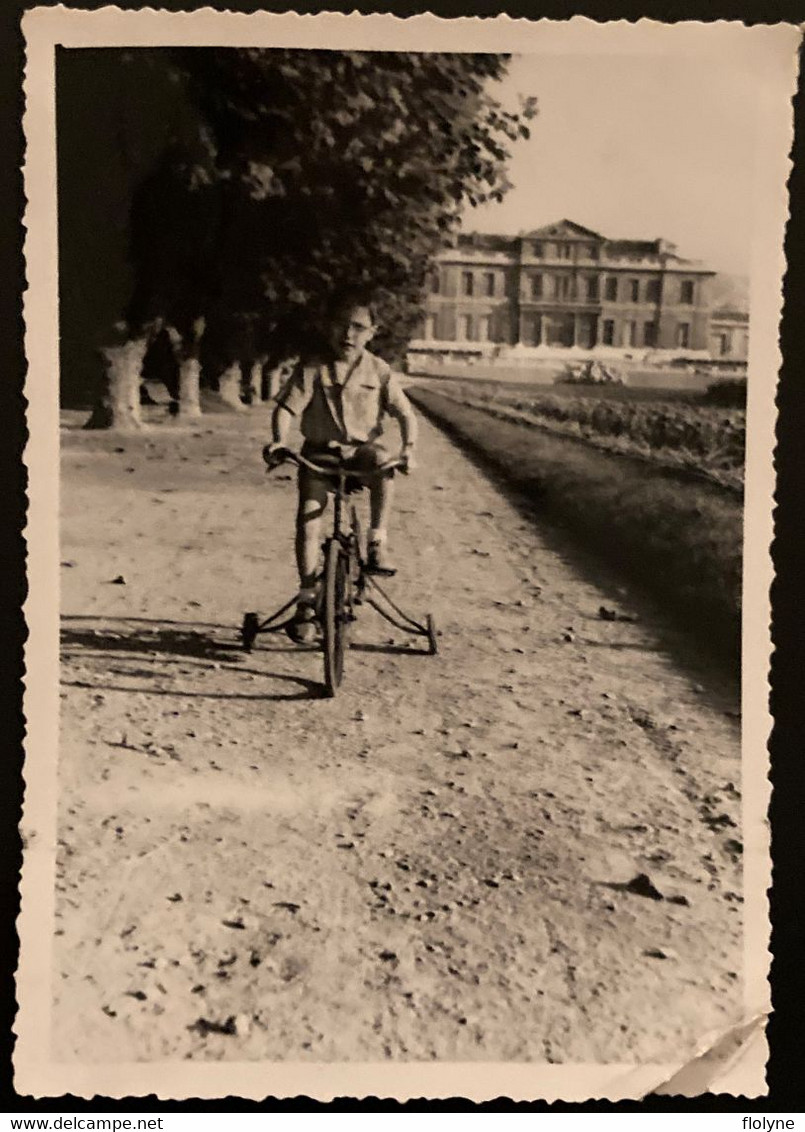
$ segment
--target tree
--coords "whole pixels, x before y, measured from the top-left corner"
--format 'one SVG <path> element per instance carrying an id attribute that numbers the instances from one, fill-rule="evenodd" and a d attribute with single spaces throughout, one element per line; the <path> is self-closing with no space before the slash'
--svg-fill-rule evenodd
<path id="1" fill-rule="evenodd" d="M 200 414 L 198 349 L 204 326 L 204 314 L 214 297 L 208 289 L 215 285 L 216 225 L 218 190 L 211 163 L 211 152 L 202 128 L 197 130 L 195 138 L 173 139 L 133 192 L 129 222 L 129 258 L 134 269 L 134 285 L 122 319 L 113 328 L 100 350 L 108 372 L 103 392 L 86 427 L 138 429 L 141 425 L 139 405 L 142 368 L 148 345 L 161 332 L 173 346 L 178 372 L 179 413 L 192 417 Z"/>
<path id="2" fill-rule="evenodd" d="M 195 104 L 189 101 L 167 49 L 66 49 L 56 47 L 56 100 L 58 151 L 60 358 L 61 393 L 65 403 L 79 409 L 111 392 L 101 370 L 109 365 L 108 349 L 126 343 L 131 331 L 122 320 L 130 299 L 135 276 L 130 257 L 132 198 L 159 165 L 167 147 L 186 139 L 192 148 L 198 136 L 200 119 Z"/>
<path id="3" fill-rule="evenodd" d="M 214 144 L 222 191 L 218 292 L 228 319 L 236 312 L 252 321 L 269 347 L 285 338 L 308 344 L 330 293 L 344 286 L 363 286 L 379 292 L 387 326 L 382 346 L 392 355 L 401 352 L 421 311 L 422 289 L 434 255 L 457 228 L 463 205 L 501 199 L 509 186 L 505 175 L 510 143 L 528 135 L 527 121 L 536 113 L 535 99 L 526 100 L 518 113 L 505 110 L 489 92 L 505 74 L 507 58 L 493 55 L 341 52 L 294 50 L 187 49 L 176 55 Z"/>
<path id="4" fill-rule="evenodd" d="M 377 347 L 392 360 L 399 357 L 421 313 L 424 284 L 435 254 L 455 234 L 464 205 L 502 199 L 508 188 L 506 164 L 512 142 L 529 135 L 527 122 L 536 112 L 535 99 L 526 99 L 518 111 L 505 110 L 491 93 L 506 71 L 506 57 L 489 55 L 244 49 L 184 48 L 171 55 L 182 89 L 198 109 L 197 146 L 173 147 L 145 183 L 132 210 L 132 257 L 138 281 L 126 318 L 131 338 L 147 336 L 147 327 L 167 321 L 190 346 L 176 347 L 182 356 L 197 358 L 198 346 L 190 331 L 203 319 L 205 372 L 215 381 L 247 357 L 275 363 L 288 353 L 308 352 L 317 339 L 326 305 L 334 290 L 361 287 L 378 294 L 384 330 Z"/>

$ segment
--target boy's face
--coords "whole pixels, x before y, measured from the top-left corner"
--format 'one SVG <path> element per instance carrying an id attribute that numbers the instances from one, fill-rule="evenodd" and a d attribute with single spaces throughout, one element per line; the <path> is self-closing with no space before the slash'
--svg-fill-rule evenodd
<path id="1" fill-rule="evenodd" d="M 364 351 L 374 334 L 375 328 L 371 314 L 367 307 L 360 306 L 346 308 L 334 316 L 330 327 L 329 338 L 336 360 L 352 362 Z"/>

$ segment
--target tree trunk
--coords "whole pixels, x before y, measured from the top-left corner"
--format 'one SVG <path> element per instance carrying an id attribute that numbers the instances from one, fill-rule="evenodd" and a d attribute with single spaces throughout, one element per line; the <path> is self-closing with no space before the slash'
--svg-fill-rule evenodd
<path id="1" fill-rule="evenodd" d="M 260 404 L 263 400 L 263 369 L 266 358 L 258 358 L 252 362 L 249 370 L 248 379 L 248 387 L 251 404 Z"/>
<path id="2" fill-rule="evenodd" d="M 274 400 L 282 389 L 286 378 L 285 368 L 282 366 L 271 369 L 267 376 L 266 400 Z"/>
<path id="3" fill-rule="evenodd" d="M 105 370 L 105 387 L 99 400 L 84 427 L 88 429 L 111 429 L 134 432 L 146 428 L 141 418 L 140 393 L 142 366 L 147 346 L 147 337 L 138 337 L 119 344 L 104 346 L 100 350 Z"/>
<path id="4" fill-rule="evenodd" d="M 176 417 L 180 420 L 191 420 L 202 416 L 200 397 L 200 362 L 198 357 L 199 343 L 205 328 L 205 321 L 203 317 L 198 317 L 183 335 L 176 327 L 168 327 L 168 333 L 176 360 L 178 372 L 178 399 L 175 409 Z"/>
<path id="5" fill-rule="evenodd" d="M 200 400 L 200 363 L 197 358 L 192 356 L 181 359 L 179 366 L 179 393 L 177 417 L 179 420 L 194 419 L 202 416 L 202 412 Z"/>
<path id="6" fill-rule="evenodd" d="M 220 375 L 218 381 L 218 393 L 221 401 L 235 411 L 245 411 L 245 406 L 241 398 L 241 368 L 239 362 L 233 362 Z"/>

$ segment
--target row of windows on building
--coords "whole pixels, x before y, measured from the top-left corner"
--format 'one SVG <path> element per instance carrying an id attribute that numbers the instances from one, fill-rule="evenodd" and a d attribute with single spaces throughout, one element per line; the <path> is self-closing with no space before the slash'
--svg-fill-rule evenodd
<path id="1" fill-rule="evenodd" d="M 537 300 L 548 298 L 595 301 L 600 300 L 600 287 L 601 277 L 594 275 L 585 276 L 579 279 L 567 274 L 550 274 L 536 273 L 529 276 L 531 298 Z M 642 281 L 638 278 L 620 279 L 616 276 L 606 276 L 604 280 L 604 298 L 608 301 L 624 301 L 635 303 L 642 302 L 659 302 L 661 294 L 659 278 L 650 278 Z M 461 275 L 461 294 L 466 297 L 495 297 L 497 290 L 497 273 L 464 271 Z M 693 306 L 695 297 L 695 285 L 693 280 L 682 280 L 679 284 L 679 304 Z M 438 274 L 431 278 L 431 293 L 440 294 L 441 282 Z"/>
<path id="2" fill-rule="evenodd" d="M 612 319 L 604 319 L 601 323 L 601 344 L 607 346 L 638 347 L 654 348 L 657 344 L 658 334 L 657 322 L 647 321 L 641 324 L 634 320 L 628 320 L 620 323 L 620 341 L 618 341 L 616 321 Z M 466 341 L 493 342 L 491 315 L 458 314 L 456 321 L 456 341 Z M 691 335 L 691 325 L 687 322 L 679 322 L 675 331 L 675 344 L 677 348 L 686 349 L 690 347 Z M 538 323 L 530 322 L 524 337 L 524 344 L 533 346 L 539 344 L 542 339 L 542 329 Z M 437 339 L 436 315 L 430 315 L 425 318 L 424 337 L 427 341 Z M 569 341 L 561 343 L 567 345 L 572 344 L 572 329 Z M 590 340 L 587 345 L 594 344 Z"/>
<path id="3" fill-rule="evenodd" d="M 549 259 L 553 258 L 569 260 L 573 260 L 573 246 L 577 248 L 577 258 L 582 259 L 597 260 L 599 256 L 599 248 L 594 244 L 581 244 L 561 243 L 555 244 L 544 242 L 535 242 L 529 246 L 530 254 L 535 258 L 544 258 Z"/>
<path id="4" fill-rule="evenodd" d="M 491 332 L 492 328 L 492 316 L 486 315 L 458 315 L 456 321 L 456 341 L 471 341 L 488 342 L 493 340 Z M 424 330 L 424 336 L 426 340 L 434 340 L 437 336 L 435 315 L 429 315 L 425 317 Z"/>
<path id="5" fill-rule="evenodd" d="M 530 294 L 533 299 L 553 298 L 567 300 L 587 299 L 597 301 L 601 298 L 600 276 L 587 276 L 577 279 L 571 276 L 534 274 L 530 276 Z M 603 279 L 604 287 L 603 296 L 606 301 L 615 301 L 659 303 L 661 296 L 661 281 L 657 278 L 642 280 L 638 278 L 619 279 L 615 276 L 608 276 Z M 694 305 L 695 287 L 693 280 L 682 280 L 679 285 L 678 300 L 681 305 Z"/>
<path id="6" fill-rule="evenodd" d="M 649 321 L 642 323 L 642 341 L 641 337 L 641 325 L 636 321 L 630 320 L 622 323 L 621 328 L 622 337 L 620 345 L 627 347 L 643 346 L 647 348 L 656 348 L 658 337 L 657 322 Z M 687 322 L 679 322 L 675 330 L 675 347 L 682 349 L 689 349 L 691 341 L 691 325 Z M 616 325 L 614 320 L 607 319 L 602 321 L 602 330 L 601 341 L 603 345 L 615 346 L 619 344 L 616 340 Z"/>

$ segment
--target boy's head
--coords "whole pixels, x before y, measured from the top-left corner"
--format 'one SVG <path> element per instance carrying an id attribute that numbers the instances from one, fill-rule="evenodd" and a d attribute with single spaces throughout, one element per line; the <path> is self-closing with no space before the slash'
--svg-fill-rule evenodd
<path id="1" fill-rule="evenodd" d="M 374 306 L 370 300 L 358 294 L 346 294 L 338 297 L 331 306 L 328 313 L 327 338 L 335 359 L 339 361 L 353 362 L 365 351 L 377 328 L 377 319 Z"/>

